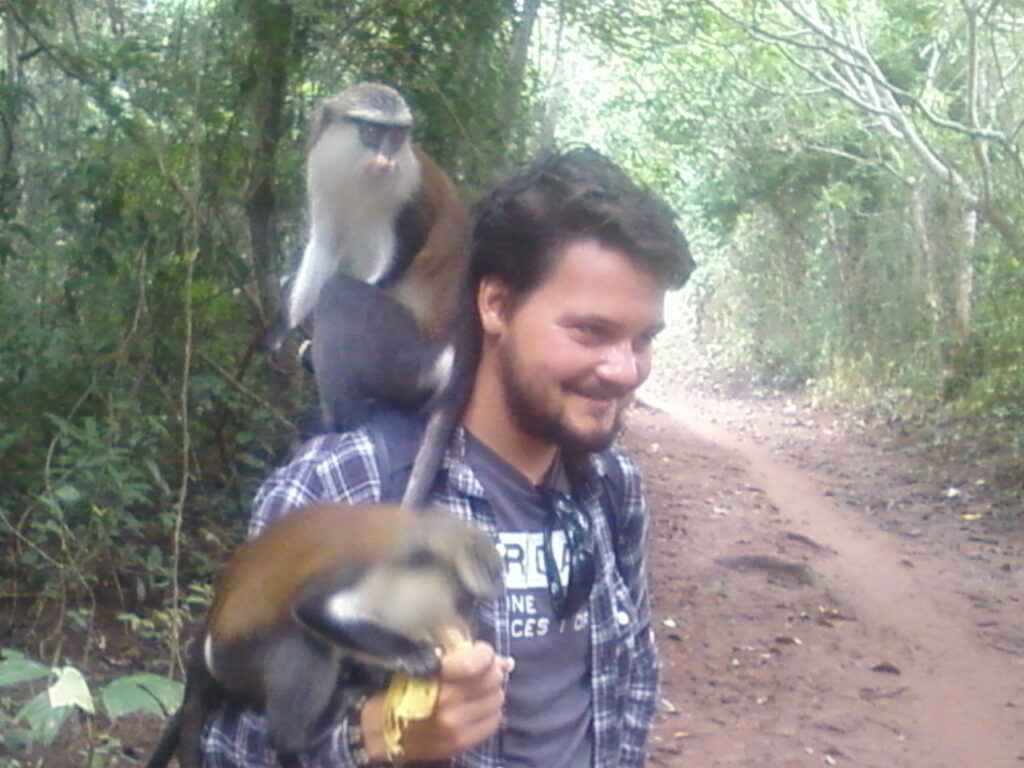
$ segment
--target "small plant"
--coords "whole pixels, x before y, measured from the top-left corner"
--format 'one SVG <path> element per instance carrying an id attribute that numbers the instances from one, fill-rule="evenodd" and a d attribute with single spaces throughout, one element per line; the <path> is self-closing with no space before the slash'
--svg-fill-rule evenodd
<path id="1" fill-rule="evenodd" d="M 96 717 L 96 700 L 82 672 L 73 666 L 53 667 L 31 659 L 15 649 L 3 649 L 0 654 L 0 690 L 28 686 L 28 700 L 21 696 L 0 699 L 3 709 L 0 719 L 4 720 L 4 748 L 13 753 L 25 750 L 34 745 L 47 745 L 53 742 L 65 721 L 76 711 L 91 719 Z M 143 673 L 118 678 L 99 689 L 98 698 L 110 722 L 134 712 L 149 712 L 162 717 L 179 706 L 183 695 L 183 684 L 155 674 Z M 42 680 L 47 680 L 47 687 L 32 693 Z"/>

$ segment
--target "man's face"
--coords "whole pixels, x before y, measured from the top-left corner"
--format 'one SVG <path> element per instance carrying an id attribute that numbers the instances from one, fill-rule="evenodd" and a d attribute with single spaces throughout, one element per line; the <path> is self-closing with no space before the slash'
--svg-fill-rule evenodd
<path id="1" fill-rule="evenodd" d="M 608 447 L 620 429 L 623 412 L 637 388 L 649 374 L 653 339 L 663 326 L 664 284 L 634 264 L 625 254 L 589 238 L 571 242 L 561 251 L 548 278 L 512 307 L 506 307 L 496 322 L 496 349 L 501 387 L 513 422 L 528 435 L 572 450 L 597 451 Z"/>

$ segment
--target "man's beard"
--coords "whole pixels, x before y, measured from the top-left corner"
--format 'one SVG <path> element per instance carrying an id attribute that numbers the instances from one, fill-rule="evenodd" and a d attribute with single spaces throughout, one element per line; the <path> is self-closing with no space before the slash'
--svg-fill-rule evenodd
<path id="1" fill-rule="evenodd" d="M 499 372 L 511 418 L 524 433 L 558 446 L 569 453 L 587 453 L 604 451 L 611 445 L 621 430 L 624 407 L 616 404 L 613 422 L 607 429 L 585 434 L 573 429 L 567 422 L 563 410 L 558 410 L 558 404 L 546 404 L 542 394 L 521 375 L 522 367 L 518 364 L 514 350 L 509 346 L 501 346 L 498 350 Z M 607 386 L 581 384 L 576 389 L 581 393 L 596 397 L 613 397 L 619 401 L 625 394 L 617 387 L 612 393 Z"/>

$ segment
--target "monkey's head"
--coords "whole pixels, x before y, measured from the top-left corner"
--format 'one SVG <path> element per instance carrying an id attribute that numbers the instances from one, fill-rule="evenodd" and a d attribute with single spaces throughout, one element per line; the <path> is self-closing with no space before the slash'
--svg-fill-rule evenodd
<path id="1" fill-rule="evenodd" d="M 207 630 L 211 639 L 210 669 L 240 645 L 273 643 L 282 637 L 309 634 L 310 640 L 333 647 L 337 652 L 382 666 L 426 675 L 438 666 L 434 650 L 451 627 L 464 627 L 474 602 L 497 595 L 501 581 L 501 560 L 488 535 L 473 525 L 445 515 L 412 512 L 396 505 L 320 503 L 290 512 L 269 524 L 260 535 L 241 547 L 220 576 Z"/>
<path id="2" fill-rule="evenodd" d="M 496 596 L 501 582 L 501 560 L 489 537 L 474 526 L 446 515 L 413 513 L 398 507 L 384 507 L 369 511 L 382 521 L 385 538 L 374 557 L 359 553 L 356 569 L 338 562 L 302 586 L 293 604 L 296 620 L 352 656 L 384 667 L 400 669 L 415 675 L 436 672 L 437 658 L 434 651 L 454 627 L 468 634 L 468 618 L 475 601 Z"/>
<path id="3" fill-rule="evenodd" d="M 465 630 L 472 602 L 496 595 L 500 589 L 501 561 L 488 535 L 471 524 L 446 516 L 416 513 L 396 505 L 320 503 L 291 511 L 268 524 L 260 534 L 239 548 L 220 576 L 202 640 L 202 663 L 215 693 L 266 712 L 268 743 L 283 752 L 305 750 L 333 697 L 343 657 L 414 675 L 433 675 L 440 665 L 438 650 L 453 628 Z M 198 731 L 192 730 L 187 743 L 195 745 Z M 192 692 L 192 708 L 203 705 Z"/>
<path id="4" fill-rule="evenodd" d="M 310 137 L 312 147 L 330 126 L 346 128 L 354 132 L 362 149 L 371 155 L 364 171 L 371 176 L 384 176 L 396 168 L 402 152 L 408 145 L 408 138 L 413 122 L 411 111 L 402 96 L 392 88 L 379 83 L 363 82 L 352 86 L 323 102 L 315 117 Z"/>

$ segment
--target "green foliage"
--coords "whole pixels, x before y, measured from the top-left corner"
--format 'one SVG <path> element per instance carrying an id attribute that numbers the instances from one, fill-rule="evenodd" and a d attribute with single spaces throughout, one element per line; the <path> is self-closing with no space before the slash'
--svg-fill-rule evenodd
<path id="1" fill-rule="evenodd" d="M 12 573 L 35 574 L 38 588 L 55 597 L 67 589 L 93 589 L 101 580 L 126 579 L 129 575 L 146 581 L 149 590 L 166 584 L 167 564 L 162 557 L 154 563 L 146 539 L 167 534 L 173 523 L 166 514 L 154 519 L 149 510 L 170 504 L 170 489 L 161 469 L 161 447 L 167 431 L 157 416 L 135 418 L 131 431 L 124 435 L 118 428 L 128 423 L 128 419 L 111 424 L 86 415 L 77 424 L 52 415 L 53 434 L 44 462 L 43 489 L 15 516 L 9 511 L 0 510 L 6 529 L 17 532 L 20 544 L 8 550 L 9 566 Z M 50 568 L 59 565 L 55 575 Z"/>
<path id="2" fill-rule="evenodd" d="M 204 579 L 237 535 L 255 484 L 295 439 L 292 423 L 312 401 L 311 385 L 302 371 L 275 372 L 263 364 L 255 345 L 275 310 L 278 278 L 302 243 L 303 126 L 315 100 L 363 77 L 384 77 L 404 89 L 421 120 L 420 138 L 444 163 L 474 184 L 505 162 L 512 120 L 501 112 L 512 26 L 504 3 L 325 3 L 309 0 L 269 4 L 219 2 L 165 6 L 135 3 L 8 3 L 0 12 L 5 28 L 6 63 L 0 69 L 0 298 L 0 452 L 6 471 L 0 481 L 0 575 L 25 592 L 55 597 L 114 589 L 126 603 L 173 588 L 180 568 Z M 186 563 L 175 561 L 174 551 L 190 553 Z"/>
<path id="3" fill-rule="evenodd" d="M 137 674 L 116 679 L 103 688 L 100 695 L 105 709 L 111 721 L 135 712 L 148 712 L 163 718 L 169 712 L 176 711 L 181 704 L 184 692 L 184 684 L 158 675 L 150 674 Z"/>
<path id="4" fill-rule="evenodd" d="M 3 725 L 5 751 L 16 754 L 35 744 L 47 745 L 53 742 L 68 719 L 77 712 L 90 718 L 96 714 L 95 698 L 83 673 L 73 666 L 51 667 L 28 658 L 21 651 L 5 648 L 0 650 L 0 689 L 21 689 L 23 694 L 9 701 L 0 698 L 0 721 Z M 132 713 L 147 712 L 162 717 L 180 706 L 184 687 L 182 683 L 154 674 L 134 674 L 115 679 L 100 689 L 99 697 L 107 717 L 111 722 Z M 34 692 L 24 690 L 27 684 L 45 679 L 48 685 Z"/>
<path id="5" fill-rule="evenodd" d="M 0 716 L 10 720 L 10 736 L 5 735 L 5 741 L 15 748 L 23 748 L 33 743 L 50 744 L 57 735 L 61 726 L 78 707 L 89 714 L 93 712 L 92 697 L 81 673 L 72 667 L 52 668 L 26 658 L 23 653 L 10 649 L 2 649 L 0 657 L 0 687 L 10 687 L 45 678 L 54 678 L 46 689 L 39 691 L 22 704 L 15 712 L 3 712 Z"/>
<path id="6" fill-rule="evenodd" d="M 51 674 L 51 668 L 26 657 L 22 652 L 11 649 L 1 649 L 0 655 L 0 687 L 12 686 L 46 677 Z"/>

